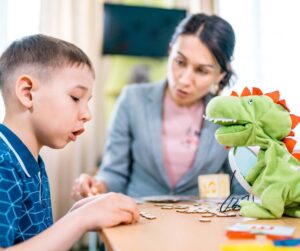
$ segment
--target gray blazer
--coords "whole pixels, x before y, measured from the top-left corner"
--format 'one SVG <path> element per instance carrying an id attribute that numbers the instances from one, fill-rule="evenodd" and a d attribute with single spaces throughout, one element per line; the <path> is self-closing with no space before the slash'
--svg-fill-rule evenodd
<path id="1" fill-rule="evenodd" d="M 217 125 L 207 121 L 203 121 L 200 137 L 199 146 L 195 160 L 191 169 L 180 179 L 175 188 L 172 188 L 168 179 L 163 162 L 162 149 L 162 114 L 163 98 L 166 85 L 166 81 L 156 84 L 145 84 L 131 85 L 125 88 L 118 99 L 116 106 L 109 128 L 107 141 L 101 167 L 97 175 L 98 179 L 105 180 L 109 191 L 121 192 L 136 198 L 145 196 L 162 195 L 198 195 L 198 188 L 197 177 L 201 174 L 210 174 L 222 172 L 228 172 L 227 151 L 223 146 L 219 145 L 215 139 L 214 135 Z M 213 96 L 209 95 L 205 97 L 205 106 Z"/>

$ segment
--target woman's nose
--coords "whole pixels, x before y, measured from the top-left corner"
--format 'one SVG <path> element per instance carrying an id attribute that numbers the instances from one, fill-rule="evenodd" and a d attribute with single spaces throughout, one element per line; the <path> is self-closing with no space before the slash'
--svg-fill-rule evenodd
<path id="1" fill-rule="evenodd" d="M 179 77 L 179 83 L 183 85 L 187 85 L 191 84 L 191 83 L 193 80 L 193 70 L 191 68 L 188 68 L 184 69 L 181 73 Z"/>

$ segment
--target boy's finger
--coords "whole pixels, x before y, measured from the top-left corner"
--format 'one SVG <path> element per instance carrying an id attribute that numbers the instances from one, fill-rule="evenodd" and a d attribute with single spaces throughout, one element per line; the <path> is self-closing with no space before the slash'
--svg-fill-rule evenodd
<path id="1" fill-rule="evenodd" d="M 133 220 L 134 221 L 138 221 L 139 219 L 139 212 L 138 207 L 134 200 L 126 196 L 123 196 L 125 197 L 120 200 L 122 204 L 121 203 L 122 210 L 126 211 L 132 214 Z"/>
<path id="2" fill-rule="evenodd" d="M 122 217 L 121 215 L 122 219 L 121 222 L 126 224 L 130 224 L 134 222 L 133 215 L 127 211 L 121 211 Z"/>

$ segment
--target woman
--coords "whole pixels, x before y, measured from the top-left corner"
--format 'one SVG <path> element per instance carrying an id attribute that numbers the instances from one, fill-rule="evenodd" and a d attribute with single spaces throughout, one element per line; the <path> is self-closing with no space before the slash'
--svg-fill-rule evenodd
<path id="1" fill-rule="evenodd" d="M 204 120 L 203 115 L 206 106 L 210 99 L 221 91 L 224 87 L 229 85 L 233 74 L 230 63 L 233 54 L 235 43 L 235 37 L 234 32 L 230 24 L 218 16 L 210 16 L 203 14 L 196 14 L 187 17 L 180 22 L 171 40 L 170 45 L 167 80 L 157 84 L 140 84 L 125 88 L 118 100 L 116 108 L 110 125 L 108 138 L 101 169 L 95 177 L 83 174 L 75 181 L 72 194 L 73 198 L 78 199 L 87 195 L 111 191 L 123 192 L 133 197 L 139 197 L 155 195 L 198 195 L 197 176 L 203 174 L 209 174 L 223 172 L 228 172 L 227 151 L 215 141 L 214 134 L 217 126 Z"/>

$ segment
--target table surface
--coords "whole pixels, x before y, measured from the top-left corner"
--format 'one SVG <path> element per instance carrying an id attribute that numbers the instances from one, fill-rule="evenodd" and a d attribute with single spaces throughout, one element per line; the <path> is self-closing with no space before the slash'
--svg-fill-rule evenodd
<path id="1" fill-rule="evenodd" d="M 119 251 L 153 251 L 157 250 L 170 251 L 180 251 L 184 250 L 195 251 L 215 251 L 220 250 L 222 244 L 232 243 L 249 242 L 249 240 L 229 240 L 226 236 L 226 229 L 233 224 L 238 223 L 279 225 L 296 227 L 294 237 L 300 238 L 300 219 L 290 218 L 284 218 L 272 220 L 258 220 L 240 217 L 212 217 L 210 222 L 199 222 L 199 218 L 201 218 L 201 214 L 193 214 L 179 213 L 174 209 L 162 209 L 156 206 L 152 202 L 139 205 L 140 210 L 151 214 L 157 217 L 155 220 L 148 220 L 142 217 L 138 223 L 130 225 L 121 225 L 116 227 L 103 229 L 100 234 L 106 245 L 108 250 Z"/>

